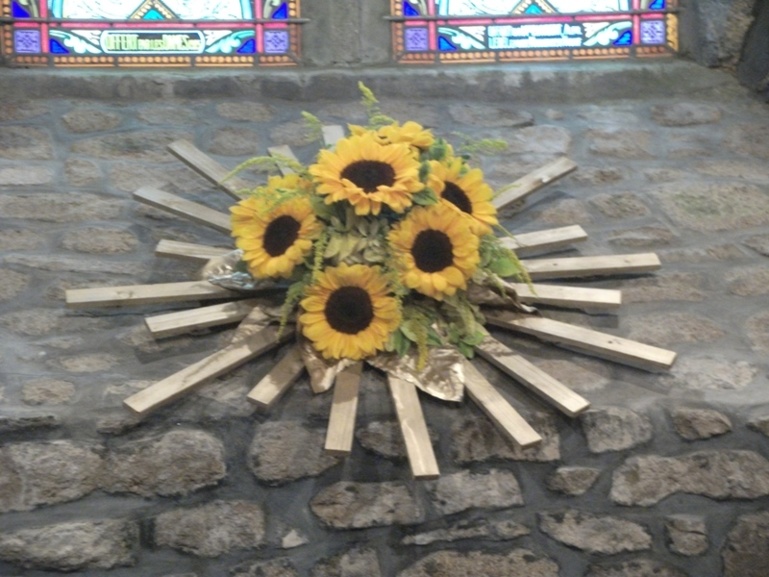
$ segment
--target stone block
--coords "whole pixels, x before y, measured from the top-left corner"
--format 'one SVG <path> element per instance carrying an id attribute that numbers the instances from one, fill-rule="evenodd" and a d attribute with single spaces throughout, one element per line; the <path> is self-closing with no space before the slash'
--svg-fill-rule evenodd
<path id="1" fill-rule="evenodd" d="M 640 524 L 618 517 L 596 515 L 574 510 L 569 510 L 562 512 L 539 514 L 539 521 L 540 529 L 552 538 L 569 546 L 591 553 L 610 555 L 632 551 L 639 551 L 651 549 L 652 545 L 652 537 L 648 530 Z"/>
<path id="2" fill-rule="evenodd" d="M 707 550 L 709 546 L 709 541 L 705 519 L 703 516 L 693 515 L 673 515 L 665 518 L 665 527 L 670 550 L 682 556 L 696 556 L 704 554 Z"/>
<path id="3" fill-rule="evenodd" d="M 589 410 L 581 415 L 580 422 L 584 433 L 586 437 L 589 450 L 593 453 L 599 453 L 625 450 L 641 445 L 650 441 L 653 435 L 653 427 L 648 417 L 623 407 L 609 407 L 605 409 Z"/>
<path id="4" fill-rule="evenodd" d="M 492 469 L 488 473 L 480 474 L 474 474 L 467 470 L 457 473 L 442 476 L 436 481 L 429 482 L 427 489 L 435 508 L 441 515 L 448 515 L 475 508 L 484 509 L 497 509 L 523 505 L 524 501 L 520 486 L 514 474 L 509 472 Z"/>
<path id="5" fill-rule="evenodd" d="M 550 475 L 546 481 L 548 489 L 568 495 L 573 496 L 581 495 L 588 491 L 594 484 L 601 473 L 600 469 L 588 467 L 560 467 Z"/>
<path id="6" fill-rule="evenodd" d="M 397 577 L 466 577 L 471 575 L 489 577 L 559 577 L 559 568 L 557 563 L 548 557 L 537 555 L 526 549 L 515 549 L 507 553 L 499 554 L 479 552 L 440 551 L 429 554 L 406 569 L 398 573 Z"/>
<path id="7" fill-rule="evenodd" d="M 424 514 L 422 507 L 408 484 L 397 482 L 365 483 L 338 482 L 322 490 L 313 497 L 310 503 L 310 508 L 323 524 L 339 529 L 356 529 L 381 526 L 417 524 L 423 520 Z"/>
<path id="8" fill-rule="evenodd" d="M 716 436 L 724 434 L 732 430 L 732 425 L 730 419 L 724 414 L 718 411 L 707 409 L 680 408 L 672 411 L 671 416 L 675 430 L 682 437 L 687 440 L 707 439 Z"/>
<path id="9" fill-rule="evenodd" d="M 724 577 L 765 577 L 769 563 L 769 511 L 763 511 L 740 516 L 729 532 L 724 546 L 721 553 L 724 564 Z"/>

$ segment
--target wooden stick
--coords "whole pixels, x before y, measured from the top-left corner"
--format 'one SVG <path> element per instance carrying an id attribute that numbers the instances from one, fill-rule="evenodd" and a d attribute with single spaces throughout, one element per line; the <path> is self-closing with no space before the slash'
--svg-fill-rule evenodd
<path id="1" fill-rule="evenodd" d="M 234 198 L 241 199 L 239 191 L 252 188 L 252 185 L 236 176 L 225 179 L 230 171 L 197 148 L 187 140 L 179 140 L 169 144 L 168 149 L 171 153 L 196 172 L 214 184 Z"/>
<path id="2" fill-rule="evenodd" d="M 358 362 L 342 370 L 337 376 L 335 381 L 333 398 L 325 442 L 325 450 L 331 454 L 341 456 L 348 456 L 352 450 L 362 367 L 362 362 Z"/>
<path id="3" fill-rule="evenodd" d="M 339 125 L 324 125 L 322 128 L 322 135 L 325 146 L 331 147 L 335 146 L 337 142 L 345 137 L 345 132 L 343 127 Z"/>
<path id="4" fill-rule="evenodd" d="M 496 311 L 491 314 L 487 312 L 486 317 L 488 323 L 518 332 L 531 335 L 552 343 L 590 355 L 650 371 L 668 370 L 675 361 L 677 353 L 608 334 L 541 317 L 519 315 L 508 311 Z"/>
<path id="5" fill-rule="evenodd" d="M 194 301 L 232 297 L 242 298 L 242 294 L 212 284 L 206 281 L 191 281 L 189 282 L 167 283 L 143 285 L 134 285 L 114 287 L 103 287 L 66 290 L 66 301 L 68 306 L 74 307 L 138 305 Z"/>
<path id="6" fill-rule="evenodd" d="M 435 479 L 440 475 L 417 392 L 416 387 L 410 382 L 388 375 L 389 389 L 393 400 L 407 452 L 412 474 L 415 479 Z"/>
<path id="7" fill-rule="evenodd" d="M 481 408 L 504 435 L 522 448 L 532 447 L 542 442 L 542 438 L 493 386 L 483 376 L 468 360 L 464 364 L 466 390 L 471 399 Z"/>
<path id="8" fill-rule="evenodd" d="M 508 205 L 524 199 L 544 186 L 553 182 L 567 175 L 576 169 L 577 165 L 571 160 L 565 157 L 562 157 L 540 168 L 535 170 L 507 186 L 498 191 L 492 202 L 497 209 L 502 209 Z"/>
<path id="9" fill-rule="evenodd" d="M 527 233 L 515 234 L 514 237 L 502 237 L 500 240 L 503 245 L 515 251 L 518 256 L 529 254 L 536 252 L 546 252 L 556 250 L 563 247 L 571 245 L 572 243 L 586 240 L 589 237 L 582 227 L 577 225 L 563 227 Z"/>
<path id="10" fill-rule="evenodd" d="M 577 416 L 591 406 L 588 400 L 575 393 L 563 384 L 534 365 L 492 337 L 488 337 L 476 350 L 480 356 L 542 397 L 570 417 Z"/>
<path id="11" fill-rule="evenodd" d="M 280 361 L 259 382 L 247 395 L 248 401 L 256 404 L 259 410 L 264 411 L 269 410 L 280 397 L 288 390 L 304 371 L 304 365 L 299 347 L 294 345 Z"/>
<path id="12" fill-rule="evenodd" d="M 133 197 L 140 202 L 189 219 L 227 233 L 231 231 L 230 215 L 212 209 L 161 190 L 150 187 L 143 187 L 133 193 Z"/>
<path id="13" fill-rule="evenodd" d="M 299 162 L 296 156 L 290 147 L 286 145 L 276 145 L 268 148 L 268 154 L 273 157 L 284 157 L 294 161 Z M 292 168 L 283 164 L 279 164 L 278 169 L 282 175 L 291 174 L 295 172 Z"/>
<path id="14" fill-rule="evenodd" d="M 532 280 L 586 277 L 606 275 L 633 274 L 648 272 L 659 269 L 661 265 L 659 258 L 653 253 L 564 258 L 552 259 L 529 259 L 522 261 L 525 268 Z"/>
<path id="15" fill-rule="evenodd" d="M 206 262 L 210 259 L 226 255 L 234 249 L 214 247 L 205 245 L 162 239 L 156 247 L 155 252 L 157 256 L 169 257 L 200 262 Z"/>
<path id="16" fill-rule="evenodd" d="M 124 405 L 133 412 L 142 416 L 190 392 L 203 383 L 229 371 L 249 360 L 264 353 L 279 344 L 277 334 L 278 328 L 268 327 L 238 342 L 228 346 L 135 394 L 125 400 Z"/>
<path id="17" fill-rule="evenodd" d="M 574 308 L 582 310 L 609 311 L 618 309 L 621 305 L 621 291 L 617 290 L 538 284 L 528 285 L 524 283 L 504 283 L 514 290 L 519 300 L 525 304 L 539 304 L 567 308 Z"/>
<path id="18" fill-rule="evenodd" d="M 253 299 L 229 302 L 187 310 L 146 317 L 145 322 L 148 328 L 155 338 L 160 338 L 182 334 L 198 329 L 224 325 L 234 323 L 243 319 L 258 305 L 258 301 Z"/>

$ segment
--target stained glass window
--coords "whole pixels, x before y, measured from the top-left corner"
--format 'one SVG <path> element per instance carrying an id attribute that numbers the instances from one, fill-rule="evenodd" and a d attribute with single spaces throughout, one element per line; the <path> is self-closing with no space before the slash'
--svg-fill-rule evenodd
<path id="1" fill-rule="evenodd" d="M 157 67 L 290 65 L 297 63 L 300 57 L 299 26 L 303 21 L 299 13 L 299 0 L 0 0 L 4 25 L 0 27 L 0 49 L 7 64 L 21 66 L 114 66 Z"/>
<path id="2" fill-rule="evenodd" d="M 668 56 L 676 53 L 678 47 L 677 0 L 391 0 L 395 61 L 402 63 L 472 62 L 491 62 L 541 60 L 594 59 Z"/>

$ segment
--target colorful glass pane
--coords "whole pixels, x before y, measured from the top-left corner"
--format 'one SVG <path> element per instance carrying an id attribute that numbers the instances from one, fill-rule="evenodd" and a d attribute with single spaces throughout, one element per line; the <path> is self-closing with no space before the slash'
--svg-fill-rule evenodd
<path id="1" fill-rule="evenodd" d="M 432 63 L 436 62 L 541 60 L 591 58 L 620 58 L 634 56 L 662 56 L 674 54 L 677 48 L 677 2 L 661 0 L 391 0 L 395 43 L 395 60 L 404 63 Z"/>
<path id="2" fill-rule="evenodd" d="M 300 0 L 0 0 L 3 15 L 11 24 L 0 28 L 0 36 L 6 61 L 12 65 L 98 66 L 226 66 L 293 65 L 299 61 Z"/>

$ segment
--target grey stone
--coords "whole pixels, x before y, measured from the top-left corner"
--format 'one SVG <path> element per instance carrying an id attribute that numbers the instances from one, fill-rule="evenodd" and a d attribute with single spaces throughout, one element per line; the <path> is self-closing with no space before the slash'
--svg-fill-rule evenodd
<path id="1" fill-rule="evenodd" d="M 277 559 L 275 560 L 265 561 L 261 560 L 244 562 L 231 569 L 230 574 L 231 577 L 299 577 L 299 574 L 292 564 L 288 559 Z"/>
<path id="2" fill-rule="evenodd" d="M 359 443 L 366 449 L 383 457 L 392 459 L 399 458 L 406 458 L 407 454 L 401 431 L 397 423 L 390 421 L 373 421 L 356 431 L 356 437 Z M 430 431 L 430 438 L 433 443 L 437 442 L 438 437 L 434 432 Z"/>
<path id="3" fill-rule="evenodd" d="M 764 256 L 769 256 L 769 235 L 756 235 L 746 239 L 743 244 L 747 246 Z"/>
<path id="4" fill-rule="evenodd" d="M 662 126 L 676 127 L 709 124 L 715 124 L 721 121 L 722 114 L 720 108 L 714 105 L 692 102 L 675 102 L 653 106 L 651 112 L 652 118 L 654 122 Z"/>
<path id="5" fill-rule="evenodd" d="M 152 125 L 162 125 L 177 126 L 187 124 L 194 124 L 200 119 L 200 111 L 188 102 L 178 102 L 173 104 L 157 103 L 143 104 L 138 112 L 138 118 L 145 123 Z"/>
<path id="6" fill-rule="evenodd" d="M 67 113 L 62 116 L 62 120 L 67 129 L 71 132 L 76 133 L 87 133 L 105 131 L 118 127 L 122 122 L 122 117 L 114 113 L 89 107 L 90 108 L 78 108 Z"/>
<path id="7" fill-rule="evenodd" d="M 249 156 L 254 155 L 259 152 L 260 146 L 260 138 L 257 132 L 246 128 L 237 128 L 229 127 L 218 129 L 215 133 L 207 150 L 212 154 L 228 156 Z"/>
<path id="8" fill-rule="evenodd" d="M 8 533 L 0 533 L 0 559 L 27 568 L 68 572 L 97 569 L 111 569 L 117 567 L 135 565 L 139 538 L 138 526 L 134 522 L 116 519 L 114 520 L 86 521 L 62 523 Z"/>
<path id="9" fill-rule="evenodd" d="M 286 422 L 268 422 L 259 426 L 250 447 L 248 457 L 249 467 L 257 478 L 265 483 L 276 484 L 286 483 L 302 478 L 316 476 L 339 463 L 339 459 L 324 452 L 324 436 L 321 431 L 305 427 L 302 423 L 285 421 Z"/>
<path id="10" fill-rule="evenodd" d="M 734 271 L 730 271 L 726 276 L 726 280 L 728 284 L 728 289 L 731 294 L 744 297 L 759 296 L 769 294 L 769 268 L 765 267 L 753 267 Z"/>
<path id="11" fill-rule="evenodd" d="M 649 559 L 639 559 L 617 564 L 602 566 L 593 565 L 585 577 L 689 577 L 686 573 L 674 567 Z"/>
<path id="12" fill-rule="evenodd" d="M 611 382 L 612 374 L 611 367 L 604 362 L 579 356 L 574 358 L 532 359 L 538 368 L 542 369 L 544 372 L 565 384 L 571 389 L 579 394 L 603 389 Z"/>
<path id="13" fill-rule="evenodd" d="M 703 516 L 693 515 L 673 515 L 665 518 L 665 526 L 670 550 L 682 556 L 696 556 L 704 554 L 707 550 L 709 546 L 709 541 L 705 519 Z"/>
<path id="14" fill-rule="evenodd" d="M 29 276 L 10 269 L 0 268 L 0 301 L 12 299 L 22 293 L 28 285 L 29 281 Z"/>
<path id="15" fill-rule="evenodd" d="M 513 473 L 492 469 L 486 474 L 474 474 L 467 470 L 457 473 L 442 476 L 436 481 L 430 483 L 427 488 L 436 509 L 441 515 L 449 515 L 473 508 L 488 509 L 496 509 L 524 505 L 523 495 L 517 480 Z"/>
<path id="16" fill-rule="evenodd" d="M 292 122 L 282 123 L 270 130 L 270 135 L 271 141 L 278 144 L 293 146 L 303 146 L 311 144 L 315 136 L 312 133 L 307 124 L 304 120 L 297 120 Z"/>
<path id="17" fill-rule="evenodd" d="M 767 567 L 769 567 L 769 511 L 763 511 L 740 516 L 729 532 L 724 546 L 721 552 L 724 564 L 724 577 L 765 577 Z"/>
<path id="18" fill-rule="evenodd" d="M 604 130 L 592 129 L 587 131 L 585 136 L 589 144 L 589 150 L 594 154 L 626 159 L 647 158 L 652 157 L 651 133 L 647 131 L 617 128 Z"/>
<path id="19" fill-rule="evenodd" d="M 405 545 L 412 545 L 423 546 L 438 542 L 452 542 L 460 540 L 476 539 L 484 541 L 505 541 L 514 539 L 518 537 L 530 534 L 530 530 L 525 526 L 510 520 L 492 520 L 481 519 L 477 520 L 461 520 L 447 527 L 413 534 L 402 539 L 401 543 Z"/>
<path id="20" fill-rule="evenodd" d="M 588 166 L 586 167 L 580 166 L 579 170 L 573 173 L 571 177 L 574 181 L 583 184 L 596 185 L 613 184 L 622 180 L 626 177 L 624 170 L 616 167 L 602 167 Z"/>
<path id="21" fill-rule="evenodd" d="M 676 432 L 686 440 L 692 440 L 705 439 L 724 434 L 732 430 L 732 425 L 730 419 L 724 414 L 718 411 L 707 409 L 679 408 L 671 412 L 672 421 Z"/>
<path id="22" fill-rule="evenodd" d="M 35 431 L 55 428 L 60 425 L 59 419 L 55 415 L 41 414 L 43 415 L 7 416 L 0 416 L 0 434 L 4 434 L 25 431 Z M 2 477 L 0 474 L 0 487 L 3 485 Z M 0 488 L 0 494 L 2 494 L 2 489 Z"/>
<path id="23" fill-rule="evenodd" d="M 581 495 L 588 491 L 594 484 L 601 473 L 600 469 L 588 467 L 579 467 L 572 466 L 568 467 L 560 467 L 549 476 L 546 482 L 547 486 L 550 490 L 573 496 Z"/>
<path id="24" fill-rule="evenodd" d="M 747 423 L 748 427 L 761 433 L 769 437 L 769 416 L 761 416 L 753 419 Z"/>
<path id="25" fill-rule="evenodd" d="M 53 364 L 60 367 L 66 371 L 72 373 L 93 373 L 105 371 L 117 365 L 120 361 L 121 357 L 108 353 L 91 353 L 60 358 Z"/>
<path id="26" fill-rule="evenodd" d="M 259 122 L 268 121 L 272 119 L 274 115 L 274 111 L 272 107 L 266 104 L 251 102 L 223 102 L 216 105 L 216 111 L 220 116 L 231 120 L 242 121 Z"/>
<path id="27" fill-rule="evenodd" d="M 486 418 L 469 417 L 457 420 L 452 426 L 452 442 L 455 453 L 455 460 L 460 464 L 465 464 L 493 459 L 501 459 L 519 461 L 550 462 L 560 459 L 560 441 L 553 416 L 542 413 L 527 416 L 527 420 L 542 437 L 542 443 L 536 447 L 525 449 L 514 445 L 501 435 L 493 424 Z"/>
<path id="28" fill-rule="evenodd" d="M 297 530 L 293 529 L 282 537 L 280 545 L 282 549 L 291 549 L 305 545 L 309 543 L 309 539 Z"/>
<path id="29" fill-rule="evenodd" d="M 0 168 L 0 187 L 7 186 L 11 187 L 38 186 L 52 183 L 54 176 L 50 168 L 35 166 L 37 167 L 26 167 L 18 167 Z"/>
<path id="30" fill-rule="evenodd" d="M 312 577 L 380 577 L 382 574 L 379 566 L 379 562 L 376 551 L 371 549 L 353 549 L 342 554 L 321 562 L 314 567 L 311 573 Z"/>
<path id="31" fill-rule="evenodd" d="M 737 245 L 729 244 L 666 250 L 660 255 L 664 263 L 668 264 L 681 262 L 686 263 L 701 263 L 727 261 L 731 261 L 744 258 L 744 254 Z"/>
<path id="32" fill-rule="evenodd" d="M 421 506 L 407 484 L 396 482 L 365 483 L 338 482 L 322 490 L 311 499 L 310 507 L 314 514 L 326 525 L 341 529 L 352 529 L 400 524 L 405 525 L 418 523 L 423 520 L 424 514 Z"/>
<path id="33" fill-rule="evenodd" d="M 132 442 L 112 451 L 106 460 L 104 488 L 111 492 L 130 492 L 145 496 L 160 495 L 164 496 L 185 495 L 202 488 L 216 485 L 226 474 L 224 447 L 219 439 L 204 431 L 187 429 L 169 431 L 161 436 L 142 439 Z"/>
<path id="34" fill-rule="evenodd" d="M 123 208 L 124 202 L 86 193 L 39 193 L 34 195 L 28 194 L 5 194 L 0 197 L 0 213 L 7 218 L 23 219 L 37 221 L 61 223 L 82 222 L 92 220 L 105 220 L 117 218 Z"/>
<path id="35" fill-rule="evenodd" d="M 265 517 L 261 505 L 245 501 L 225 501 L 217 500 L 198 507 L 173 510 L 159 515 L 155 520 L 155 544 L 161 547 L 170 547 L 200 557 L 214 558 L 238 549 L 253 549 L 263 544 L 265 535 Z"/>
<path id="36" fill-rule="evenodd" d="M 571 148 L 572 140 L 570 132 L 562 127 L 551 125 L 537 125 L 520 129 L 506 135 L 509 144 L 508 153 L 513 154 L 544 155 L 568 155 Z"/>
<path id="37" fill-rule="evenodd" d="M 534 125 L 534 119 L 531 113 L 476 103 L 465 103 L 453 104 L 448 107 L 448 112 L 452 119 L 459 123 L 475 126 L 492 127 L 517 128 Z"/>
<path id="38" fill-rule="evenodd" d="M 86 227 L 75 230 L 71 230 L 64 234 L 62 241 L 62 247 L 73 251 L 96 254 L 113 254 L 131 252 L 135 249 L 138 243 L 136 236 L 129 231 L 95 227 Z"/>
<path id="39" fill-rule="evenodd" d="M 72 401 L 75 394 L 75 387 L 71 382 L 56 379 L 45 378 L 25 382 L 22 388 L 22 398 L 23 402 L 29 405 L 56 405 L 67 404 Z"/>
<path id="40" fill-rule="evenodd" d="M 758 376 L 759 368 L 744 361 L 732 361 L 709 358 L 700 358 L 684 357 L 677 361 L 670 373 L 659 377 L 659 381 L 666 386 L 674 386 L 692 390 L 738 390 L 747 387 Z"/>
<path id="41" fill-rule="evenodd" d="M 65 161 L 64 171 L 67 181 L 71 186 L 82 187 L 88 187 L 97 185 L 101 182 L 102 174 L 100 167 L 95 163 L 89 160 L 74 158 L 70 158 Z"/>
<path id="42" fill-rule="evenodd" d="M 755 452 L 735 450 L 711 450 L 691 453 L 677 457 L 664 457 L 652 455 L 632 457 L 614 471 L 610 495 L 613 502 L 624 505 L 650 506 L 675 493 L 686 493 L 718 499 L 752 499 L 769 495 L 769 461 Z"/>
<path id="43" fill-rule="evenodd" d="M 73 153 L 109 160 L 121 160 L 130 159 L 151 162 L 168 162 L 172 160 L 170 153 L 166 151 L 167 145 L 179 139 L 192 140 L 193 136 L 187 132 L 176 130 L 154 130 L 138 130 L 116 133 L 95 137 L 91 137 L 74 142 L 70 148 Z"/>
<path id="44" fill-rule="evenodd" d="M 98 453 L 99 447 L 66 440 L 44 442 L 28 442 L 9 444 L 0 449 L 0 461 L 4 462 L 4 466 L 0 468 L 0 512 L 29 510 L 42 505 L 48 505 L 80 499 L 99 487 L 103 466 L 103 459 Z"/>
<path id="45" fill-rule="evenodd" d="M 623 280 L 622 288 L 623 304 L 632 303 L 641 303 L 661 301 L 674 301 L 697 302 L 705 300 L 705 294 L 702 289 L 703 280 L 701 275 L 690 273 L 659 273 L 649 277 L 642 277 Z"/>
<path id="46" fill-rule="evenodd" d="M 699 343 L 716 341 L 724 336 L 725 332 L 712 320 L 687 312 L 667 312 L 663 313 L 647 313 L 642 315 L 632 316 L 625 319 L 627 327 L 627 338 L 661 347 L 674 347 L 681 343 Z"/>
<path id="47" fill-rule="evenodd" d="M 595 515 L 588 513 L 572 510 L 562 512 L 544 513 L 539 514 L 539 524 L 542 531 L 554 539 L 569 546 L 591 553 L 605 554 L 610 555 L 631 551 L 638 551 L 651 549 L 652 543 L 652 537 L 646 528 L 636 523 L 616 517 Z"/>
<path id="48" fill-rule="evenodd" d="M 769 159 L 769 143 L 766 142 L 766 134 L 769 127 L 766 123 L 757 122 L 752 124 L 746 124 L 735 126 L 727 130 L 724 140 L 724 145 L 731 150 L 742 155 L 748 155 L 763 159 Z"/>
<path id="49" fill-rule="evenodd" d="M 765 311 L 751 317 L 745 322 L 745 330 L 753 350 L 760 352 L 769 352 L 769 311 Z"/>
<path id="50" fill-rule="evenodd" d="M 81 331 L 92 331 L 105 328 L 106 322 L 102 319 L 83 316 L 77 316 L 61 308 L 50 309 L 46 308 L 30 308 L 12 312 L 0 316 L 0 325 L 17 334 L 32 336 L 38 336 L 49 335 L 58 331 L 66 331 L 70 332 Z"/>
<path id="51" fill-rule="evenodd" d="M 602 194 L 596 195 L 590 198 L 590 202 L 594 206 L 604 215 L 610 218 L 627 219 L 643 217 L 650 213 L 649 208 L 638 195 L 631 193 L 624 193 L 620 194 Z"/>
<path id="52" fill-rule="evenodd" d="M 479 552 L 464 553 L 456 551 L 440 551 L 429 554 L 398 574 L 398 577 L 465 577 L 469 576 L 500 577 L 559 577 L 559 568 L 557 563 L 547 557 L 537 555 L 526 549 L 515 549 L 505 554 L 498 554 Z"/>
<path id="53" fill-rule="evenodd" d="M 12 126 L 4 126 L 0 134 L 0 158 L 15 160 L 50 160 L 54 159 L 53 144 L 50 131 L 29 126 Z"/>
<path id="54" fill-rule="evenodd" d="M 104 259 L 99 260 L 76 257 L 68 257 L 55 254 L 51 255 L 10 255 L 5 259 L 8 264 L 21 266 L 39 270 L 63 273 L 101 273 L 119 275 L 139 275 L 146 270 L 146 266 L 138 262 L 126 262 Z"/>
<path id="55" fill-rule="evenodd" d="M 548 203 L 547 207 L 537 214 L 532 215 L 538 222 L 555 227 L 562 226 L 569 226 L 577 222 L 584 224 L 593 222 L 592 211 L 585 202 L 577 199 L 568 198 Z"/>
<path id="56" fill-rule="evenodd" d="M 612 231 L 607 237 L 607 241 L 614 246 L 637 248 L 670 245 L 677 238 L 675 233 L 668 228 L 656 226 L 645 226 L 647 227 L 629 228 L 623 228 L 622 230 Z"/>
<path id="57" fill-rule="evenodd" d="M 624 450 L 638 446 L 651 440 L 653 435 L 653 427 L 648 417 L 626 408 L 620 407 L 610 407 L 603 409 L 589 410 L 581 415 L 580 421 L 587 440 L 588 449 L 593 453 L 599 453 Z"/>
<path id="58" fill-rule="evenodd" d="M 14 121 L 18 121 L 41 116 L 50 113 L 50 108 L 45 102 L 37 100 L 28 100 L 19 102 L 4 102 L 3 106 L 0 110 L 0 122 Z"/>
<path id="59" fill-rule="evenodd" d="M 3 228 L 0 232 L 0 250 L 4 251 L 29 250 L 38 248 L 43 244 L 45 237 L 41 235 L 39 231 L 35 231 L 27 229 L 15 228 Z"/>

